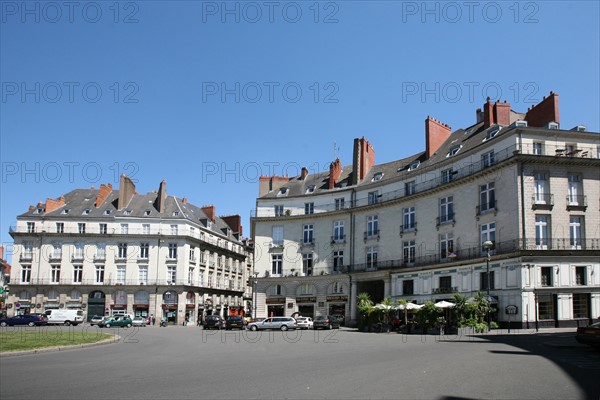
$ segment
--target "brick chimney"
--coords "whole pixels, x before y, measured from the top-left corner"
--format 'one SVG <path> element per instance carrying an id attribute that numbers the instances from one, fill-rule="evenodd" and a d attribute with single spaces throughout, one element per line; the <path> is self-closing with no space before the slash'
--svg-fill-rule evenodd
<path id="1" fill-rule="evenodd" d="M 527 111 L 525 118 L 529 126 L 538 127 L 544 127 L 550 122 L 555 122 L 560 123 L 559 116 L 559 108 L 558 93 L 550 92 L 549 96 L 544 98 L 542 101 Z"/>
<path id="2" fill-rule="evenodd" d="M 491 101 L 490 97 L 487 97 L 487 100 L 483 107 L 483 116 L 484 128 L 488 128 L 494 124 L 495 124 L 495 121 L 493 109 L 493 105 Z"/>
<path id="3" fill-rule="evenodd" d="M 305 180 L 308 174 L 308 169 L 306 167 L 302 167 L 301 174 L 300 178 L 302 179 L 300 180 Z"/>
<path id="4" fill-rule="evenodd" d="M 273 175 L 275 176 L 261 176 L 259 179 L 259 197 L 261 197 L 272 191 L 277 190 L 283 186 L 290 181 L 288 176 L 285 177 Z"/>
<path id="5" fill-rule="evenodd" d="M 121 174 L 120 179 L 120 184 L 118 198 L 118 204 L 117 208 L 120 210 L 126 207 L 129 203 L 136 192 L 135 190 L 135 186 L 132 180 L 124 174 Z"/>
<path id="6" fill-rule="evenodd" d="M 451 132 L 451 127 L 448 125 L 428 116 L 425 121 L 426 135 L 426 157 L 430 158 L 439 148 L 450 136 Z"/>
<path id="7" fill-rule="evenodd" d="M 215 222 L 216 208 L 214 205 L 206 205 L 208 206 L 204 206 L 201 208 L 202 210 L 206 215 L 213 223 Z"/>
<path id="8" fill-rule="evenodd" d="M 223 216 L 220 217 L 230 228 L 233 233 L 236 234 L 236 233 L 242 235 L 242 231 L 243 229 L 241 223 L 241 218 L 239 214 L 235 215 Z"/>
<path id="9" fill-rule="evenodd" d="M 62 196 L 57 200 L 47 198 L 45 208 L 45 212 L 47 213 L 59 208 L 65 205 L 65 200 L 64 195 L 60 195 Z"/>
<path id="10" fill-rule="evenodd" d="M 158 212 L 163 213 L 165 209 L 167 196 L 166 189 L 166 180 L 162 180 L 160 184 L 158 192 L 156 201 L 155 202 L 155 208 L 156 208 Z"/>
<path id="11" fill-rule="evenodd" d="M 182 200 L 183 205 L 184 204 L 185 204 L 189 203 L 187 202 L 187 198 L 185 196 Z"/>
<path id="12" fill-rule="evenodd" d="M 3 260 L 4 258 L 4 247 L 2 246 L 0 246 L 0 260 Z"/>
<path id="13" fill-rule="evenodd" d="M 112 191 L 112 185 L 113 184 L 109 183 L 107 185 L 101 184 L 99 189 L 99 193 L 97 194 L 96 199 L 95 206 L 98 207 L 103 203 Z"/>
<path id="14" fill-rule="evenodd" d="M 494 105 L 494 115 L 495 123 L 499 125 L 506 126 L 510 125 L 510 104 L 505 101 L 501 104 L 498 100 Z"/>
<path id="15" fill-rule="evenodd" d="M 342 166 L 341 162 L 339 158 L 336 158 L 336 160 L 330 164 L 330 168 L 328 184 L 329 189 L 333 189 L 342 172 Z"/>
<path id="16" fill-rule="evenodd" d="M 375 153 L 374 149 L 368 141 L 363 137 L 354 139 L 353 162 L 352 184 L 355 185 L 363 179 L 368 173 L 370 169 L 375 163 Z"/>

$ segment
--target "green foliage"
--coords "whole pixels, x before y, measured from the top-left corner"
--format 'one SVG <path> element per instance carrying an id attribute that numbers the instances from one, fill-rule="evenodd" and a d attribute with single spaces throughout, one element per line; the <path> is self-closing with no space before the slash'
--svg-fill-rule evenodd
<path id="1" fill-rule="evenodd" d="M 407 304 L 409 303 L 408 300 L 404 299 L 399 299 L 396 304 L 403 307 L 404 317 L 404 324 L 406 325 L 408 321 L 407 317 L 408 315 Z"/>
<path id="2" fill-rule="evenodd" d="M 359 318 L 358 325 L 360 330 L 364 330 L 362 329 L 370 324 L 370 316 L 373 310 L 373 303 L 371 299 L 369 294 L 365 292 L 362 292 L 357 295 L 357 309 L 359 313 Z"/>
<path id="3" fill-rule="evenodd" d="M 437 309 L 432 301 L 429 301 L 424 304 L 424 306 L 420 308 L 416 314 L 416 317 L 419 324 L 425 332 L 430 328 L 434 327 L 437 321 L 439 310 Z"/>

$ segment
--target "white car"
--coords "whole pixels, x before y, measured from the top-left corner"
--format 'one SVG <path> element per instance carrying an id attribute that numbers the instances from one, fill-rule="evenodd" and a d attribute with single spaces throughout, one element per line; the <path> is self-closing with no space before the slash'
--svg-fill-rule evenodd
<path id="1" fill-rule="evenodd" d="M 147 325 L 147 321 L 146 318 L 139 316 L 132 319 L 132 326 L 140 326 L 144 327 Z"/>
<path id="2" fill-rule="evenodd" d="M 313 329 L 313 322 L 312 318 L 308 317 L 297 317 L 296 320 L 298 328 L 299 329 Z"/>

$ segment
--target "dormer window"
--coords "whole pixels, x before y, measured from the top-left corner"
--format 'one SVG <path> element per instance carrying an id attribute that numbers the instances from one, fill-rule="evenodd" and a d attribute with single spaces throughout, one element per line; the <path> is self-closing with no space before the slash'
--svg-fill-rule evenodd
<path id="1" fill-rule="evenodd" d="M 495 126 L 487 130 L 486 139 L 485 137 L 484 141 L 492 139 L 494 137 L 501 131 L 502 127 L 500 126 Z"/>
<path id="2" fill-rule="evenodd" d="M 420 161 L 418 160 L 417 160 L 413 162 L 409 165 L 408 171 L 412 171 L 418 169 L 420 165 Z"/>
<path id="3" fill-rule="evenodd" d="M 306 193 L 309 194 L 310 194 L 314 193 L 315 187 L 315 185 L 309 185 L 307 188 Z"/>
<path id="4" fill-rule="evenodd" d="M 280 188 L 278 195 L 280 196 L 284 196 L 288 194 L 288 189 L 287 187 L 284 187 Z"/>
<path id="5" fill-rule="evenodd" d="M 374 182 L 381 180 L 384 174 L 383 172 L 377 172 L 374 176 L 372 180 Z"/>
<path id="6" fill-rule="evenodd" d="M 43 208 L 37 208 L 34 213 L 35 214 L 39 214 L 43 213 Z"/>
<path id="7" fill-rule="evenodd" d="M 174 211 L 172 214 L 172 216 L 177 217 L 175 216 L 179 216 L 180 212 L 179 214 L 179 211 Z"/>
<path id="8" fill-rule="evenodd" d="M 82 214 L 83 215 L 89 215 L 91 211 L 90 209 L 85 209 Z"/>
<path id="9" fill-rule="evenodd" d="M 131 212 L 133 211 L 129 210 L 125 210 L 124 213 L 124 215 L 131 215 Z"/>
<path id="10" fill-rule="evenodd" d="M 448 157 L 453 156 L 459 152 L 462 147 L 462 145 L 454 145 L 456 146 L 452 146 L 448 152 L 446 157 Z"/>
<path id="11" fill-rule="evenodd" d="M 62 212 L 62 214 L 68 214 L 70 211 L 70 209 L 66 208 L 68 209 L 64 209 Z"/>
<path id="12" fill-rule="evenodd" d="M 212 221 L 208 219 L 206 221 L 206 227 L 210 229 L 212 228 Z"/>
<path id="13" fill-rule="evenodd" d="M 108 209 L 104 211 L 104 215 L 110 215 L 111 214 L 111 210 Z"/>
<path id="14" fill-rule="evenodd" d="M 145 210 L 144 214 L 145 216 L 149 216 L 151 212 L 150 210 Z"/>

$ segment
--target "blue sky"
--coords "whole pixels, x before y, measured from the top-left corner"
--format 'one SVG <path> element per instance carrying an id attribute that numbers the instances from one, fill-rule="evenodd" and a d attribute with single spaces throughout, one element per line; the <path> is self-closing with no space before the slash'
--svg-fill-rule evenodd
<path id="1" fill-rule="evenodd" d="M 258 190 L 258 174 L 297 174 L 303 165 L 313 172 L 324 169 L 338 154 L 344 165 L 350 164 L 353 138 L 365 135 L 375 147 L 377 164 L 398 159 L 424 150 L 424 120 L 429 114 L 456 128 L 470 126 L 487 95 L 509 101 L 515 110 L 524 111 L 552 90 L 560 94 L 561 127 L 568 129 L 580 123 L 597 132 L 600 124 L 599 2 L 591 1 L 497 2 L 310 1 L 286 2 L 187 1 L 75 2 L 0 1 L 0 13 L 0 136 L 2 171 L 0 197 L 0 241 L 6 245 L 12 242 L 7 230 L 30 205 L 75 189 L 109 182 L 118 187 L 118 173 L 125 172 L 136 180 L 139 193 L 157 189 L 162 178 L 167 181 L 167 192 L 199 205 L 215 204 L 219 215 L 241 213 L 246 234 L 250 234 L 249 218 Z"/>

